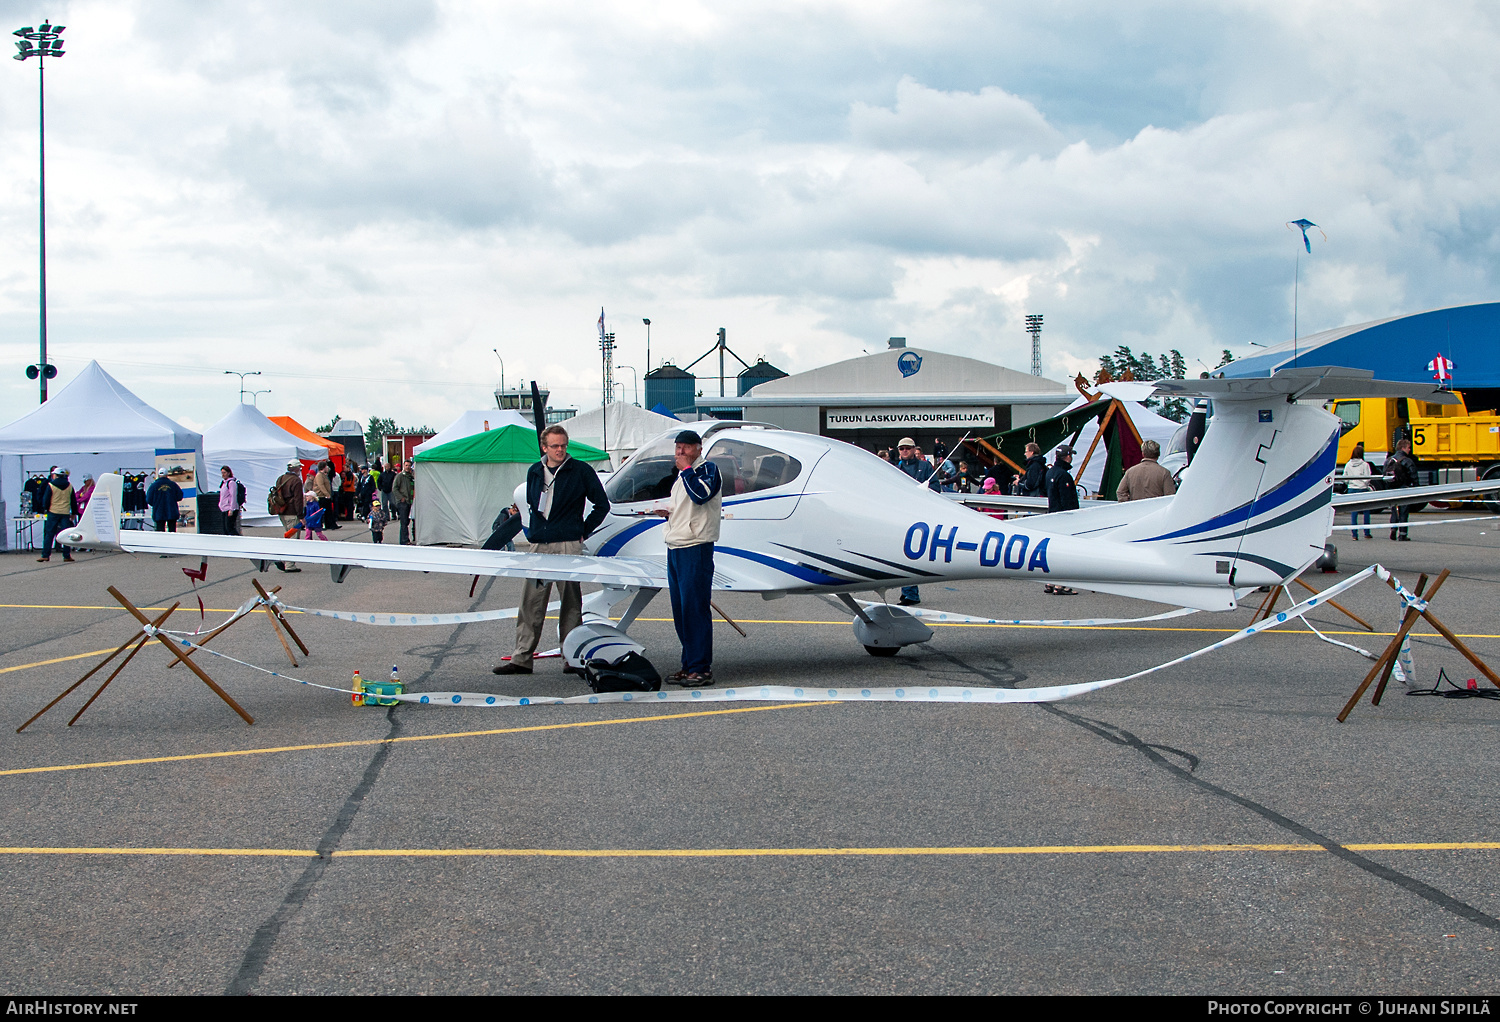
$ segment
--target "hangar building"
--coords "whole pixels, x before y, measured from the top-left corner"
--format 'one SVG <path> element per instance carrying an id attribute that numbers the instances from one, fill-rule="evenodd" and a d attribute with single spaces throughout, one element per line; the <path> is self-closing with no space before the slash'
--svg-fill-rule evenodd
<path id="1" fill-rule="evenodd" d="M 835 437 L 871 450 L 892 447 L 903 435 L 911 435 L 925 452 L 930 452 L 934 439 L 943 438 L 950 446 L 967 432 L 980 437 L 1047 418 L 1066 407 L 1076 394 L 1064 384 L 975 359 L 905 346 L 905 338 L 891 338 L 889 349 L 757 384 L 753 391 L 734 398 L 713 396 L 695 399 L 700 411 L 721 416 L 732 415 L 804 432 Z"/>
<path id="2" fill-rule="evenodd" d="M 1426 367 L 1440 355 L 1454 362 L 1452 388 L 1462 391 L 1479 391 L 1500 388 L 1500 303 L 1484 303 L 1398 316 L 1324 331 L 1276 345 L 1230 364 L 1223 371 L 1227 377 L 1263 376 L 1286 367 L 1331 365 L 1372 370 L 1379 379 L 1416 383 L 1433 383 L 1434 372 Z"/>

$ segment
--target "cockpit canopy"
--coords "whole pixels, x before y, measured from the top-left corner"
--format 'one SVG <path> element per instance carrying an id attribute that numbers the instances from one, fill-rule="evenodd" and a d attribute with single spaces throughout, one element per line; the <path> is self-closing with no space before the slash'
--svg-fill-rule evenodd
<path id="1" fill-rule="evenodd" d="M 708 438 L 707 458 L 718 466 L 723 482 L 723 496 L 728 497 L 765 490 L 795 482 L 804 468 L 799 460 L 787 454 L 733 435 Z M 619 471 L 605 483 L 606 493 L 613 504 L 665 499 L 669 496 L 677 474 L 674 462 L 674 438 L 669 433 L 644 447 Z"/>

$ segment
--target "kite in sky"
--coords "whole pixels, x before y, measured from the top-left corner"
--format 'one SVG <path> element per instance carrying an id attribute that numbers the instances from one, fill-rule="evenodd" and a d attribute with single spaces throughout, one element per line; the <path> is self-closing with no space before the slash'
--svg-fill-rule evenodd
<path id="1" fill-rule="evenodd" d="M 1325 242 L 1327 241 L 1327 236 L 1318 225 L 1304 218 L 1289 222 L 1285 225 L 1290 229 L 1300 229 L 1306 250 L 1310 255 L 1311 249 L 1310 244 L 1310 240 L 1307 233 L 1309 228 L 1318 228 Z"/>

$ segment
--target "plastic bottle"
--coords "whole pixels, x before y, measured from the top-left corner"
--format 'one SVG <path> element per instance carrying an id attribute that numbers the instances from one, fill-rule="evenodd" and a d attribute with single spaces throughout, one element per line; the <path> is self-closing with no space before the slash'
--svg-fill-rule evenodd
<path id="1" fill-rule="evenodd" d="M 351 701 L 354 706 L 360 706 L 364 705 L 364 684 L 360 673 L 357 669 L 354 673 L 352 686 L 354 693 L 351 697 Z"/>

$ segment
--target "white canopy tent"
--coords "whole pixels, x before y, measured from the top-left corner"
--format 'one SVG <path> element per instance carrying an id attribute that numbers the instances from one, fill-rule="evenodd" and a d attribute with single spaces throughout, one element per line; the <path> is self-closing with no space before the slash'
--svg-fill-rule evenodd
<path id="1" fill-rule="evenodd" d="M 104 472 L 154 469 L 157 449 L 197 451 L 196 479 L 203 479 L 203 437 L 155 410 L 92 361 L 78 375 L 50 397 L 48 401 L 0 429 L 0 499 L 6 503 L 7 515 L 13 514 L 28 472 L 45 471 L 53 464 L 70 469 L 74 486 L 80 486 L 87 475 L 97 479 Z"/>
<path id="2" fill-rule="evenodd" d="M 682 421 L 623 402 L 614 402 L 609 405 L 583 413 L 561 423 L 568 431 L 570 439 L 607 451 L 611 457 L 611 466 L 617 468 L 639 448 L 669 430 L 680 430 L 685 428 Z"/>
<path id="3" fill-rule="evenodd" d="M 482 409 L 464 412 L 435 436 L 413 448 L 413 455 L 449 442 L 490 430 L 496 430 L 508 425 L 518 425 L 524 428 L 534 430 L 534 422 L 514 410 Z"/>
<path id="4" fill-rule="evenodd" d="M 1101 385 L 1098 389 L 1109 397 L 1119 400 L 1125 404 L 1131 420 L 1143 441 L 1155 440 L 1166 453 L 1172 437 L 1182 424 L 1159 415 L 1141 403 L 1151 395 L 1155 385 L 1147 382 L 1114 382 Z M 1075 476 L 1076 482 L 1085 487 L 1091 495 L 1096 495 L 1103 481 L 1103 474 L 1107 459 L 1102 450 L 1096 449 L 1082 475 Z M 1079 466 L 1098 432 L 1098 421 L 1092 421 L 1084 427 L 1075 445 L 1074 466 Z M 1080 396 L 1066 410 L 1081 407 L 1088 402 Z M 1048 465 L 1054 461 L 1053 450 L 1046 453 Z"/>
<path id="5" fill-rule="evenodd" d="M 246 489 L 246 502 L 241 521 L 242 526 L 265 526 L 278 524 L 278 519 L 269 513 L 266 498 L 270 489 L 284 472 L 289 461 L 315 462 L 325 458 L 326 449 L 306 442 L 278 426 L 252 405 L 239 404 L 203 434 L 204 459 L 209 472 L 208 483 L 218 481 L 220 467 L 227 464 Z"/>

